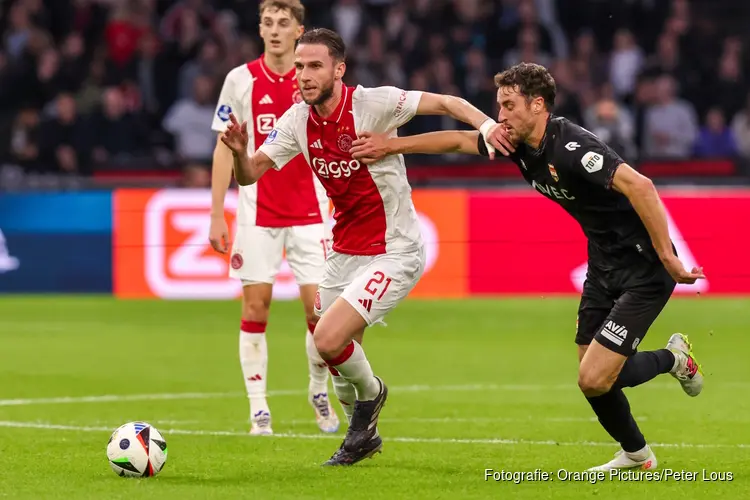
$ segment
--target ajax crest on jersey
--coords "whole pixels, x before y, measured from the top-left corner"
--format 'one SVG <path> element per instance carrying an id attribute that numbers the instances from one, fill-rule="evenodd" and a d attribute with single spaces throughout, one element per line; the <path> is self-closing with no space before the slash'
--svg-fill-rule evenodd
<path id="1" fill-rule="evenodd" d="M 107 457 L 111 467 L 116 474 L 122 477 L 153 477 L 161 471 L 167 461 L 167 446 L 166 441 L 159 431 L 146 422 L 129 422 L 116 429 L 111 436 L 107 445 Z"/>
<path id="2" fill-rule="evenodd" d="M 350 135 L 344 134 L 340 135 L 337 141 L 338 146 L 341 151 L 347 153 L 349 152 L 352 146 L 353 140 Z"/>
<path id="3" fill-rule="evenodd" d="M 217 113 L 217 117 L 224 122 L 228 121 L 230 119 L 230 115 L 232 111 L 231 107 L 227 105 L 221 105 L 218 110 Z"/>

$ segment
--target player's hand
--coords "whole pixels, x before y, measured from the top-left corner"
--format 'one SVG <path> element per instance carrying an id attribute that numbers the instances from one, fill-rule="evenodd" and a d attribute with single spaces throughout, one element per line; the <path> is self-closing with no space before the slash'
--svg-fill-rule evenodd
<path id="1" fill-rule="evenodd" d="M 353 142 L 350 152 L 353 158 L 367 165 L 374 163 L 382 159 L 388 155 L 388 148 L 387 146 L 388 134 L 373 134 L 369 132 L 362 132 L 357 139 Z"/>
<path id="2" fill-rule="evenodd" d="M 677 256 L 672 255 L 663 261 L 664 266 L 675 281 L 679 284 L 694 284 L 699 279 L 705 279 L 702 267 L 694 267 L 691 271 L 687 271 L 680 260 Z"/>
<path id="3" fill-rule="evenodd" d="M 212 216 L 211 219 L 209 234 L 209 241 L 214 250 L 220 253 L 224 254 L 228 252 L 230 242 L 229 237 L 228 226 L 223 215 L 219 216 Z"/>
<path id="4" fill-rule="evenodd" d="M 229 117 L 230 121 L 226 131 L 221 136 L 221 141 L 235 154 L 239 154 L 246 153 L 249 141 L 249 138 L 247 128 L 247 122 L 238 123 L 234 115 L 231 112 Z"/>
<path id="5" fill-rule="evenodd" d="M 512 142 L 509 134 L 506 128 L 500 123 L 499 123 L 490 128 L 485 137 L 485 140 L 504 156 L 509 156 L 513 151 L 514 153 L 516 149 Z"/>

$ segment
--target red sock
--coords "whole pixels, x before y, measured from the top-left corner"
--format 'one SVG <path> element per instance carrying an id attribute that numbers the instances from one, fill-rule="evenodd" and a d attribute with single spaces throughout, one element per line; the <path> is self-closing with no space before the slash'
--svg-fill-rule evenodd
<path id="1" fill-rule="evenodd" d="M 254 334 L 264 334 L 266 330 L 267 323 L 263 322 L 259 322 L 243 320 L 241 322 L 241 330 L 243 333 Z"/>
<path id="2" fill-rule="evenodd" d="M 354 341 L 351 341 L 340 355 L 335 358 L 325 361 L 330 367 L 334 367 L 342 364 L 348 360 L 353 354 L 355 349 L 355 345 Z"/>
<path id="3" fill-rule="evenodd" d="M 368 401 L 377 397 L 380 392 L 380 382 L 375 378 L 371 367 L 361 346 L 356 341 L 351 341 L 340 355 L 333 359 L 326 361 L 331 369 L 331 373 L 335 375 L 334 370 L 355 387 L 357 395 L 357 399 L 361 401 Z"/>

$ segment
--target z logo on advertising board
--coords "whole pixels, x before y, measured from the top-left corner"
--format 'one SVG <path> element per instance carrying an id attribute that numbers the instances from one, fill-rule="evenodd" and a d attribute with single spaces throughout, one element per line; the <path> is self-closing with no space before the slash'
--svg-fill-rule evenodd
<path id="1" fill-rule="evenodd" d="M 228 270 L 226 258 L 212 251 L 206 236 L 210 221 L 211 200 L 205 191 L 195 190 L 175 191 L 166 190 L 156 192 L 146 204 L 144 216 L 144 273 L 151 292 L 160 298 L 236 298 L 241 292 L 241 282 L 230 280 L 227 275 Z M 225 208 L 232 213 L 236 213 L 237 197 L 235 192 L 229 191 L 225 200 Z"/>
<path id="2" fill-rule="evenodd" d="M 155 192 L 146 205 L 144 221 L 144 273 L 149 293 L 161 298 L 176 299 L 231 299 L 240 297 L 242 293 L 241 281 L 227 276 L 231 263 L 231 254 L 222 255 L 215 252 L 208 241 L 208 231 L 210 224 L 211 195 L 209 191 L 197 190 L 164 191 Z M 293 299 L 299 297 L 299 290 L 287 259 L 283 260 L 273 288 L 273 297 L 277 299 Z M 237 191 L 229 191 L 225 199 L 225 210 L 230 221 L 230 235 L 236 235 L 236 223 L 231 223 L 235 219 L 238 203 Z"/>
<path id="3" fill-rule="evenodd" d="M 167 299 L 235 299 L 242 296 L 242 281 L 229 277 L 232 253 L 224 255 L 215 252 L 207 239 L 210 223 L 211 193 L 207 190 L 120 190 L 117 195 L 115 247 L 115 293 L 122 297 L 157 297 Z M 429 215 L 418 213 L 420 224 L 427 249 L 425 274 L 436 266 L 439 254 L 439 228 Z M 284 257 L 274 284 L 272 296 L 276 299 L 293 299 L 299 297 L 299 290 L 291 268 Z M 228 191 L 225 201 L 225 209 L 232 239 L 236 233 L 235 215 L 239 201 L 237 191 Z"/>

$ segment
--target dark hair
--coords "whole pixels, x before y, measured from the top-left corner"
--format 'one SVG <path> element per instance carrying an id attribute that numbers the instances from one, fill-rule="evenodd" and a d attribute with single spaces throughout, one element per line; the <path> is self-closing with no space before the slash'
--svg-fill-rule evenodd
<path id="1" fill-rule="evenodd" d="M 534 98 L 540 97 L 544 98 L 546 110 L 550 111 L 554 108 L 556 92 L 556 85 L 554 79 L 546 68 L 538 64 L 530 63 L 520 63 L 496 75 L 494 79 L 497 88 L 506 87 L 510 87 L 515 89 L 529 101 Z"/>
<path id="2" fill-rule="evenodd" d="M 337 61 L 345 61 L 346 57 L 346 47 L 344 42 L 340 35 L 334 31 L 323 28 L 317 28 L 305 32 L 298 41 L 298 44 L 319 44 L 327 47 L 332 58 Z"/>
<path id="3" fill-rule="evenodd" d="M 259 13 L 262 17 L 263 12 L 267 9 L 282 10 L 288 10 L 292 17 L 301 25 L 303 24 L 305 15 L 305 7 L 301 4 L 300 0 L 262 0 L 259 6 Z"/>

